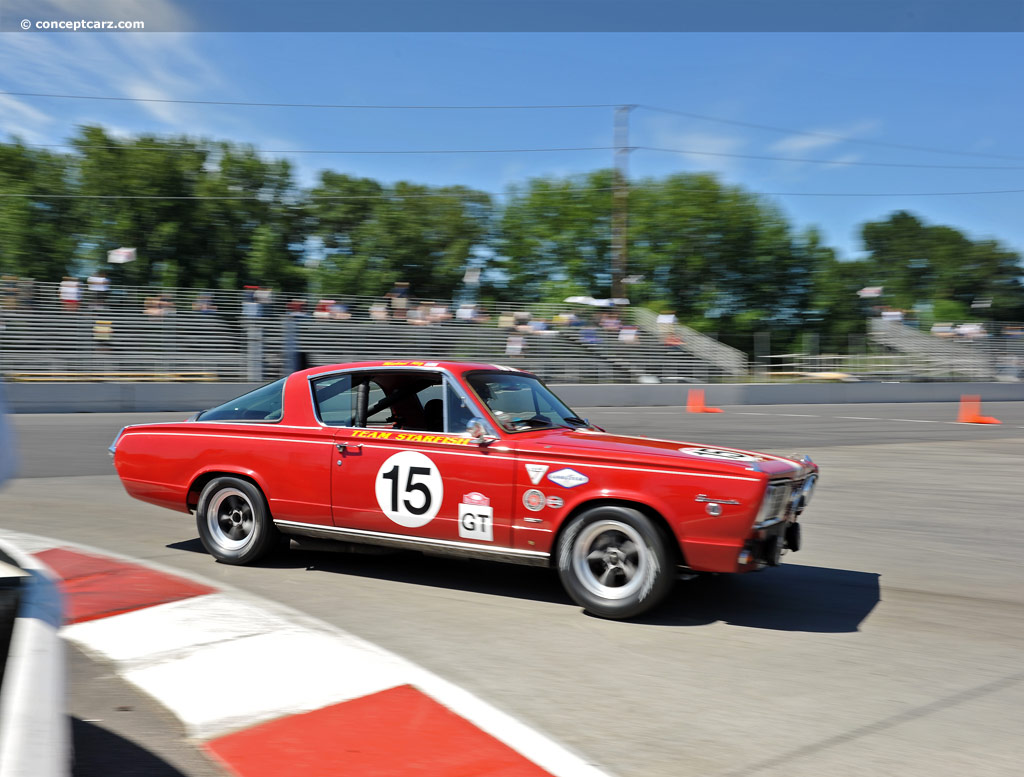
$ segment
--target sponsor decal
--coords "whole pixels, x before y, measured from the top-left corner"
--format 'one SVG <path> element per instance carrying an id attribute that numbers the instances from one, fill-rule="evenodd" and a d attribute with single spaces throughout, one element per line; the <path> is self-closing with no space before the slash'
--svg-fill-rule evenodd
<path id="1" fill-rule="evenodd" d="M 535 485 L 539 484 L 543 476 L 549 468 L 549 465 L 537 464 L 526 464 L 525 466 L 531 483 Z"/>
<path id="2" fill-rule="evenodd" d="M 550 508 L 555 509 L 561 508 L 564 504 L 564 501 L 560 497 L 556 496 L 548 496 L 546 500 L 546 506 Z"/>
<path id="3" fill-rule="evenodd" d="M 444 435 L 403 432 L 366 430 L 352 430 L 352 436 L 358 438 L 365 438 L 386 440 L 398 442 L 412 442 L 435 443 L 457 445 L 468 445 L 472 441 L 468 438 Z"/>
<path id="4" fill-rule="evenodd" d="M 565 468 L 549 474 L 548 473 L 547 479 L 565 488 L 570 489 L 589 482 L 589 477 L 575 470 L 569 468 Z"/>
<path id="5" fill-rule="evenodd" d="M 542 510 L 546 504 L 546 497 L 542 492 L 536 489 L 529 489 L 523 495 L 523 505 L 529 510 L 536 512 Z"/>
<path id="6" fill-rule="evenodd" d="M 750 462 L 751 461 L 762 461 L 763 458 L 740 452 L 711 448 L 697 447 L 690 448 L 678 448 L 679 451 L 686 454 L 700 457 L 713 458 L 726 460 Z"/>
<path id="7" fill-rule="evenodd" d="M 429 363 L 421 361 L 384 361 L 381 366 L 436 366 L 436 363 Z"/>
<path id="8" fill-rule="evenodd" d="M 462 505 L 473 505 L 488 506 L 490 503 L 489 498 L 478 492 L 471 492 L 464 495 L 462 499 Z"/>
<path id="9" fill-rule="evenodd" d="M 443 482 L 437 467 L 429 457 L 416 451 L 401 451 L 389 457 L 378 470 L 375 481 L 375 495 L 380 509 L 392 521 L 406 528 L 417 528 L 426 525 L 438 514 L 443 498 Z"/>
<path id="10" fill-rule="evenodd" d="M 493 541 L 493 508 L 489 504 L 489 499 L 478 492 L 472 492 L 463 496 L 463 500 L 459 507 L 459 520 L 458 533 L 460 538 L 484 541 Z"/>

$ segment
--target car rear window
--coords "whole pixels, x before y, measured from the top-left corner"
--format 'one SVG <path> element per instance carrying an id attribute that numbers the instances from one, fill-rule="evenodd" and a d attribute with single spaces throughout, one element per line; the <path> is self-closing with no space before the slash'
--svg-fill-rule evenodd
<path id="1" fill-rule="evenodd" d="M 232 421 L 271 422 L 280 421 L 283 415 L 283 390 L 286 379 L 280 379 L 221 405 L 202 412 L 197 416 L 196 421 Z"/>

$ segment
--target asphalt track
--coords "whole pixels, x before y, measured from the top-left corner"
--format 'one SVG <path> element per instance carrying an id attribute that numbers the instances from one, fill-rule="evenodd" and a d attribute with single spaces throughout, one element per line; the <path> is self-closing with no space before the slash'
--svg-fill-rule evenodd
<path id="1" fill-rule="evenodd" d="M 621 777 L 700 775 L 1018 775 L 1024 759 L 1024 668 L 1024 574 L 1024 403 L 987 404 L 983 411 L 1004 421 L 999 426 L 957 425 L 955 405 L 937 404 L 735 407 L 722 414 L 692 415 L 673 408 L 577 409 L 611 431 L 810 455 L 822 466 L 822 482 L 804 521 L 805 550 L 787 556 L 783 567 L 741 577 L 718 577 L 679 585 L 668 605 L 639 622 L 615 623 L 585 616 L 567 599 L 551 571 L 403 554 L 376 556 L 294 551 L 253 569 L 218 565 L 201 551 L 191 518 L 128 499 L 113 475 L 105 448 L 121 425 L 182 415 L 24 415 L 15 417 L 23 474 L 0 493 L 3 527 L 80 542 L 204 575 L 303 610 L 406 657 L 517 716 Z M 185 757 L 157 757 L 181 749 L 174 729 L 158 726 L 160 710 L 118 712 L 113 700 L 130 691 L 75 663 L 71 712 L 113 740 L 151 754 L 151 773 L 206 775 L 208 766 Z"/>

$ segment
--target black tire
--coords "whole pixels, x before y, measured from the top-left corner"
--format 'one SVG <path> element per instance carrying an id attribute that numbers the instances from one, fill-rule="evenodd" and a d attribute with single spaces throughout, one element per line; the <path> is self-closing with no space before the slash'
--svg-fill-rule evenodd
<path id="1" fill-rule="evenodd" d="M 196 522 L 200 538 L 206 550 L 217 560 L 228 564 L 243 565 L 254 562 L 265 556 L 279 545 L 280 535 L 272 521 L 266 501 L 261 491 L 251 483 L 239 478 L 225 476 L 213 479 L 203 488 L 196 510 Z"/>
<path id="2" fill-rule="evenodd" d="M 564 587 L 575 602 L 592 614 L 611 619 L 622 619 L 637 616 L 657 606 L 671 591 L 675 578 L 675 566 L 665 534 L 652 520 L 637 510 L 619 506 L 599 506 L 587 510 L 572 520 L 561 537 L 557 552 L 559 574 Z"/>

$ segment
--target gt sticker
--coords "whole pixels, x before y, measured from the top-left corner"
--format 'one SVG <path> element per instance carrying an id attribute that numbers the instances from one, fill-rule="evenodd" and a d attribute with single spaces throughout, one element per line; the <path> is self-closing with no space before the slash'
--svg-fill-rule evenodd
<path id="1" fill-rule="evenodd" d="M 538 464 L 526 464 L 525 466 L 531 483 L 535 485 L 539 484 L 543 476 L 547 471 L 549 467 L 548 465 Z"/>
<path id="2" fill-rule="evenodd" d="M 424 454 L 413 451 L 402 451 L 389 457 L 378 470 L 375 482 L 375 492 L 378 505 L 389 519 L 405 528 L 417 528 L 426 525 L 438 514 L 443 498 L 443 482 L 435 463 Z"/>
<path id="3" fill-rule="evenodd" d="M 740 452 L 710 448 L 697 447 L 695 448 L 678 448 L 679 451 L 686 454 L 700 457 L 715 458 L 736 461 L 761 461 L 761 458 Z"/>
<path id="4" fill-rule="evenodd" d="M 523 496 L 523 504 L 528 510 L 536 512 L 541 510 L 545 507 L 546 501 L 545 495 L 540 491 L 536 489 L 530 489 L 525 492 Z"/>
<path id="5" fill-rule="evenodd" d="M 547 479 L 565 488 L 570 489 L 589 482 L 589 477 L 572 469 L 564 468 L 548 475 Z"/>
<path id="6" fill-rule="evenodd" d="M 463 496 L 459 509 L 459 536 L 463 538 L 487 541 L 493 541 L 493 508 L 489 503 L 489 498 L 477 492 L 472 492 Z"/>
<path id="7" fill-rule="evenodd" d="M 564 501 L 560 497 L 556 496 L 549 496 L 546 500 L 546 506 L 550 508 L 555 509 L 561 508 L 564 504 Z"/>

